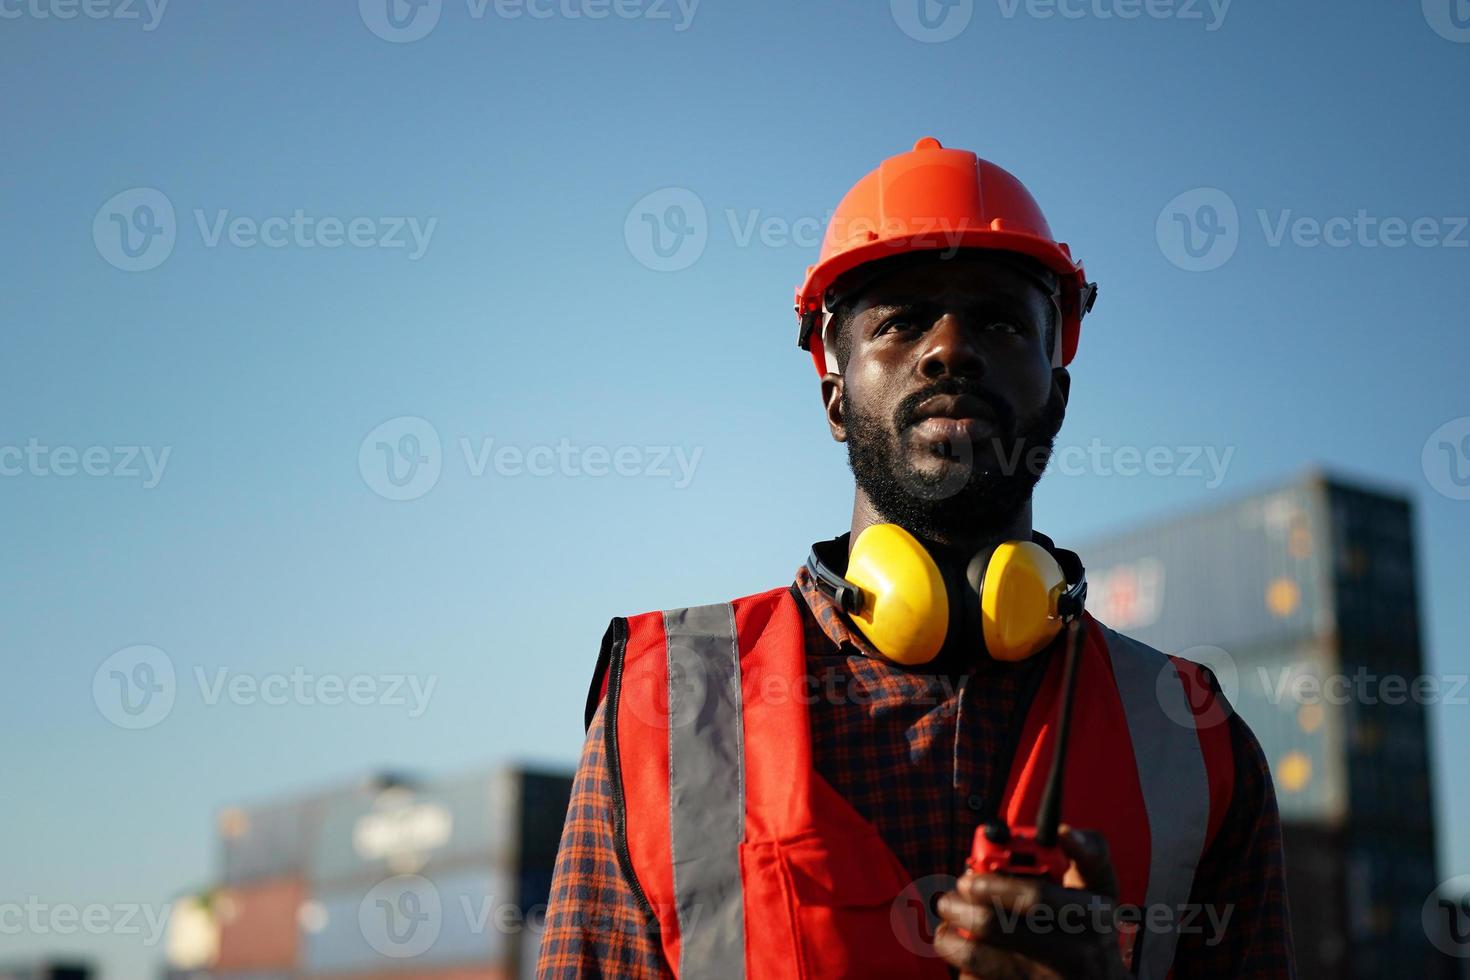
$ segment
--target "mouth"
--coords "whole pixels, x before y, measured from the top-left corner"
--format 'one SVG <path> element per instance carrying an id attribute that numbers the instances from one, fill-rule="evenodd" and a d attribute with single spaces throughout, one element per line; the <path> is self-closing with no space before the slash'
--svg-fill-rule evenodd
<path id="1" fill-rule="evenodd" d="M 996 419 L 994 411 L 981 399 L 971 395 L 938 395 L 925 400 L 917 408 L 918 420 L 910 425 L 916 436 L 927 441 L 976 440 L 994 432 Z"/>

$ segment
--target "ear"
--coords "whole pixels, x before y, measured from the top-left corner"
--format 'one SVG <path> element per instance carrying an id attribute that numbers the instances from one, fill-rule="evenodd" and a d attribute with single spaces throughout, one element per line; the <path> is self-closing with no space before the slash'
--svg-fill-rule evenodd
<path id="1" fill-rule="evenodd" d="M 1061 367 L 1052 369 L 1053 381 L 1053 385 L 1058 388 L 1061 394 L 1063 405 L 1065 406 L 1068 400 L 1070 391 L 1070 375 L 1068 369 Z"/>
<path id="2" fill-rule="evenodd" d="M 835 442 L 847 442 L 847 433 L 841 410 L 841 399 L 844 388 L 844 379 L 841 375 L 829 372 L 821 379 L 821 391 L 831 435 Z"/>

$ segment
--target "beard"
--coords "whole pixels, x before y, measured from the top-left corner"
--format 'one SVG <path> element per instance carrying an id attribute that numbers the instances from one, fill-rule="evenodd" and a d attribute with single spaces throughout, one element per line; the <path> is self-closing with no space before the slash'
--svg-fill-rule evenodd
<path id="1" fill-rule="evenodd" d="M 961 539 L 991 538 L 1006 532 L 1029 499 L 1049 460 L 1065 413 L 1065 402 L 1055 386 L 1043 408 L 1032 416 L 1018 418 L 1011 406 L 972 383 L 954 379 L 940 381 L 902 400 L 890 421 L 857 410 L 843 389 L 840 406 L 846 428 L 849 464 L 858 485 L 884 521 L 896 523 L 921 538 L 939 542 Z M 985 439 L 934 443 L 933 457 L 944 462 L 932 469 L 920 469 L 910 459 L 902 437 L 909 426 L 918 421 L 917 406 L 929 397 L 940 395 L 972 395 L 987 404 L 994 414 L 995 435 Z"/>

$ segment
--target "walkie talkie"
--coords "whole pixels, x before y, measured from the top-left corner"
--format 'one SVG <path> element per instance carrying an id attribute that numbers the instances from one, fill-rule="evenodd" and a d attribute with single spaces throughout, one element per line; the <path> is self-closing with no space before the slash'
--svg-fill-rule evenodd
<path id="1" fill-rule="evenodd" d="M 967 866 L 975 873 L 999 874 L 1046 878 L 1060 885 L 1071 861 L 1059 846 L 1058 841 L 1065 759 L 1077 670 L 1082 623 L 1080 614 L 1068 619 L 1062 697 L 1058 712 L 1057 731 L 1051 767 L 1038 812 L 1036 828 L 1008 827 L 1003 816 L 999 815 L 977 828 Z"/>

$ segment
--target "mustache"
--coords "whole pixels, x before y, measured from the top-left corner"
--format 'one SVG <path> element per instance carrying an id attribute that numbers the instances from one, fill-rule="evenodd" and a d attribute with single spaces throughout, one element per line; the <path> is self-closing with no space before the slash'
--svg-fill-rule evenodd
<path id="1" fill-rule="evenodd" d="M 951 378 L 940 380 L 905 397 L 895 409 L 894 417 L 896 428 L 899 432 L 923 420 L 918 407 L 927 400 L 940 395 L 973 397 L 987 406 L 993 414 L 998 428 L 1003 432 L 1015 432 L 1016 413 L 1010 404 L 973 380 Z"/>

